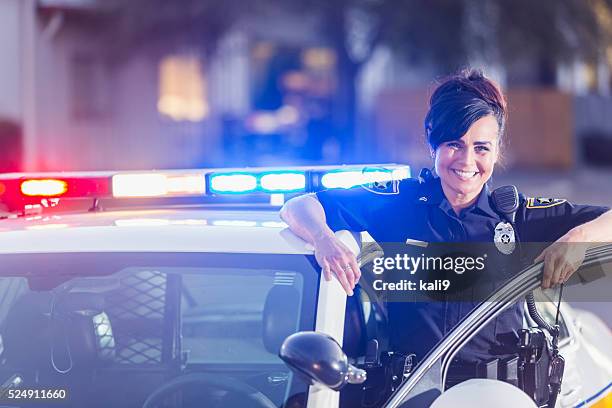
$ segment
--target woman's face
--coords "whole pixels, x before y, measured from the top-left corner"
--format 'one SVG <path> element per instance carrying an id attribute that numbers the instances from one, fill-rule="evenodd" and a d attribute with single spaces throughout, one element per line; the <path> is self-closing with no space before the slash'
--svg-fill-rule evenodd
<path id="1" fill-rule="evenodd" d="M 480 192 L 483 186 L 491 176 L 498 157 L 498 137 L 499 129 L 497 121 L 493 116 L 489 115 L 477 120 L 460 139 L 443 143 L 435 150 L 435 170 L 439 176 L 445 192 L 472 198 Z"/>

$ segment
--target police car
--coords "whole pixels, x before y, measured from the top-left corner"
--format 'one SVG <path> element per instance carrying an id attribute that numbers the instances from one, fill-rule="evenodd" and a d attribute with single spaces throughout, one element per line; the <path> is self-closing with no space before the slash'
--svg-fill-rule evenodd
<path id="1" fill-rule="evenodd" d="M 385 306 L 365 280 L 354 296 L 347 298 L 338 282 L 322 279 L 310 246 L 291 233 L 277 215 L 285 195 L 409 178 L 407 165 L 278 169 L 253 169 L 0 175 L 0 329 L 0 406 L 143 407 L 341 407 L 406 407 L 431 405 L 449 386 L 447 371 L 454 354 L 487 322 L 503 309 L 503 305 L 520 298 L 540 284 L 541 264 L 525 270 L 464 319 L 423 361 L 411 363 L 410 356 L 394 355 L 386 349 L 387 323 Z M 612 337 L 607 327 L 592 314 L 573 310 L 562 302 L 558 347 L 567 364 L 557 406 L 604 406 L 611 403 Z M 346 230 L 338 235 L 358 256 L 366 278 L 378 248 Z M 591 250 L 583 267 L 611 268 L 612 246 Z M 557 308 L 552 299 L 541 293 L 537 306 L 545 319 L 552 320 Z M 535 346 L 530 350 L 534 366 L 546 354 Z M 543 389 L 540 383 L 530 396 L 537 401 Z"/>

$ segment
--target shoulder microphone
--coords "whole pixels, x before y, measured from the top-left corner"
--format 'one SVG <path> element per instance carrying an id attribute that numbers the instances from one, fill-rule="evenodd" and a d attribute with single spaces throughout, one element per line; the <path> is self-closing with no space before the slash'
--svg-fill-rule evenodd
<path id="1" fill-rule="evenodd" d="M 507 185 L 496 188 L 491 194 L 494 206 L 498 212 L 502 213 L 511 224 L 514 224 L 516 213 L 519 207 L 519 194 L 515 185 Z"/>

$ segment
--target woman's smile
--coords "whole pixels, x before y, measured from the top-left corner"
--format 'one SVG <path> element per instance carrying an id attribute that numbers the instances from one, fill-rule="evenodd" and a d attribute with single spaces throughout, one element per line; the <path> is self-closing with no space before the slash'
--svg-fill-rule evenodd
<path id="1" fill-rule="evenodd" d="M 455 169 L 451 169 L 459 179 L 464 180 L 471 180 L 475 176 L 479 174 L 479 172 L 477 171 L 465 170 Z"/>

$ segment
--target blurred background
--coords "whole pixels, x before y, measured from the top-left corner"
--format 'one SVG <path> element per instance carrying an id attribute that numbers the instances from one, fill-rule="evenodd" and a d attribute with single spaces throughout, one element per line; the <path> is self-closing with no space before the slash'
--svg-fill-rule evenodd
<path id="1" fill-rule="evenodd" d="M 0 172 L 19 171 L 135 169 L 396 162 L 411 164 L 415 170 L 430 164 L 422 126 L 428 100 L 437 80 L 465 66 L 479 67 L 505 87 L 511 110 L 503 168 L 499 168 L 493 183 L 512 181 L 527 194 L 564 196 L 578 201 L 605 204 L 612 200 L 612 0 L 370 0 L 223 0 L 0 0 Z"/>
<path id="2" fill-rule="evenodd" d="M 0 0 L 0 172 L 176 168 L 397 162 L 410 164 L 415 170 L 430 165 L 422 127 L 429 97 L 437 80 L 466 66 L 479 67 L 503 86 L 509 99 L 510 113 L 503 167 L 497 169 L 492 184 L 514 183 L 527 195 L 562 197 L 584 203 L 612 205 L 612 0 L 249 0 Z M 612 325 L 612 316 L 601 309 Z"/>

